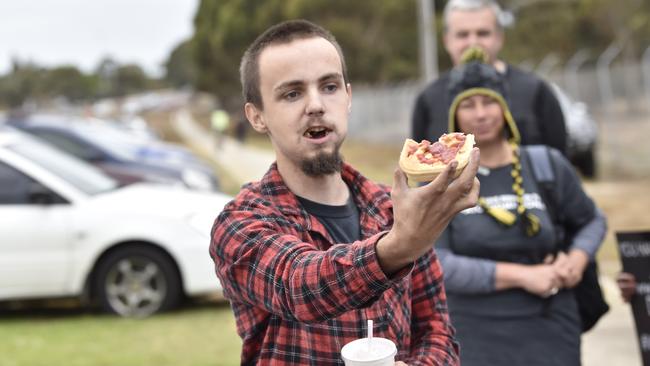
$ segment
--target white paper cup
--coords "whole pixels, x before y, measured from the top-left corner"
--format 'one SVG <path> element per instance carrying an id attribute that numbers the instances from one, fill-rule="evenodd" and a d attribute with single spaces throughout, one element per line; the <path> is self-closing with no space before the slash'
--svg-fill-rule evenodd
<path id="1" fill-rule="evenodd" d="M 388 339 L 377 337 L 373 337 L 371 347 L 369 347 L 367 338 L 358 339 L 348 343 L 342 348 L 341 355 L 346 366 L 394 366 L 397 349 L 395 343 Z"/>

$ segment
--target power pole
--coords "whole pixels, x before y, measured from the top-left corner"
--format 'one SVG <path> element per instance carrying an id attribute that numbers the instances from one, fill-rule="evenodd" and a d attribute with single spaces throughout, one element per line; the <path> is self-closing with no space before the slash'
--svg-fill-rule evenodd
<path id="1" fill-rule="evenodd" d="M 420 73 L 423 83 L 427 83 L 438 77 L 437 48 L 437 43 L 435 19 L 432 15 L 435 8 L 435 0 L 418 0 L 419 5 L 418 14 L 419 41 L 420 67 Z"/>

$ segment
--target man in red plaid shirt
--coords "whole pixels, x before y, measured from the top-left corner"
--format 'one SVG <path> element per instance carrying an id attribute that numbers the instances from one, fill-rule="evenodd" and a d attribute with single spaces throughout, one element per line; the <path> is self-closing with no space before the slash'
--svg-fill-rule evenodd
<path id="1" fill-rule="evenodd" d="M 277 158 L 261 181 L 245 185 L 235 199 L 226 206 L 213 225 L 210 253 L 216 265 L 216 271 L 235 314 L 238 332 L 243 340 L 242 365 L 343 365 L 339 350 L 348 342 L 365 336 L 365 325 L 368 318 L 374 321 L 374 335 L 395 341 L 398 349 L 396 365 L 457 365 L 459 351 L 449 319 L 440 266 L 432 248 L 434 242 L 455 214 L 476 204 L 478 196 L 478 182 L 475 177 L 478 164 L 478 149 L 472 152 L 471 161 L 458 178 L 453 178 L 454 163 L 431 183 L 411 189 L 403 172 L 395 170 L 392 193 L 385 187 L 371 182 L 341 160 L 339 149 L 346 135 L 351 96 L 343 55 L 339 45 L 329 32 L 308 21 L 290 21 L 273 26 L 255 40 L 243 56 L 240 72 L 242 80 L 246 115 L 255 130 L 270 136 Z"/>

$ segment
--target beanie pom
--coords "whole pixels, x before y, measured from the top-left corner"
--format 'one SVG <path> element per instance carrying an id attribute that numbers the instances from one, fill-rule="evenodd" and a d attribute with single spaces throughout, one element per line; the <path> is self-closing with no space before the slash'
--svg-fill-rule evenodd
<path id="1" fill-rule="evenodd" d="M 487 64 L 489 60 L 487 53 L 481 48 L 476 46 L 472 46 L 464 51 L 461 57 L 461 64 L 466 64 L 472 62 L 477 62 Z"/>

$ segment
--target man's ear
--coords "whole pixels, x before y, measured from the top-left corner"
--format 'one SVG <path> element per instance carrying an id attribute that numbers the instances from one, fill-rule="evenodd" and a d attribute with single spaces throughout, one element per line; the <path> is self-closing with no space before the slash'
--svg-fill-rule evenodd
<path id="1" fill-rule="evenodd" d="M 261 112 L 253 103 L 247 102 L 244 107 L 246 117 L 250 123 L 254 130 L 260 133 L 267 133 L 267 128 L 263 116 Z"/>

